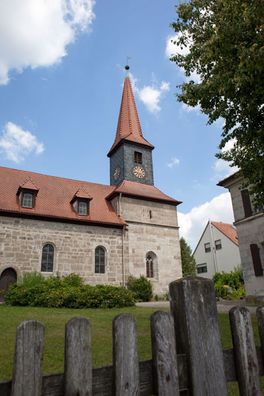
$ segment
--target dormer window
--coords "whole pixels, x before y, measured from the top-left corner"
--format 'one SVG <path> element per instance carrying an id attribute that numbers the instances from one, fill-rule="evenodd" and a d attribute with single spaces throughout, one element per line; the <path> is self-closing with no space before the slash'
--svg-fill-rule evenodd
<path id="1" fill-rule="evenodd" d="M 35 207 L 36 199 L 39 190 L 38 188 L 30 178 L 29 178 L 20 185 L 17 191 L 18 200 L 19 204 L 22 208 L 31 209 Z"/>
<path id="2" fill-rule="evenodd" d="M 78 200 L 77 204 L 78 208 L 78 214 L 81 215 L 87 215 L 88 213 L 88 205 L 87 201 L 84 201 Z"/>
<path id="3" fill-rule="evenodd" d="M 22 192 L 22 196 L 21 205 L 23 208 L 33 208 L 34 204 L 33 206 L 34 201 L 34 197 L 33 193 L 29 192 Z"/>
<path id="4" fill-rule="evenodd" d="M 85 189 L 81 188 L 82 189 L 77 190 L 71 201 L 72 206 L 74 210 L 77 214 L 81 216 L 85 216 L 89 215 L 89 210 L 90 202 L 92 199 L 92 198 Z"/>
<path id="5" fill-rule="evenodd" d="M 138 164 L 142 164 L 142 153 L 135 151 L 134 154 L 134 162 Z"/>

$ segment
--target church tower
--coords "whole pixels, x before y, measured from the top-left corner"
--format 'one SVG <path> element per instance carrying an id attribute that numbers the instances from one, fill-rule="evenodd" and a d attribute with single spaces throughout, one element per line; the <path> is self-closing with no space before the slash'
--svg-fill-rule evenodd
<path id="1" fill-rule="evenodd" d="M 141 128 L 130 80 L 127 75 L 124 81 L 123 91 L 115 140 L 108 154 L 110 161 L 110 185 L 118 185 L 125 180 L 150 185 L 154 185 L 153 173 L 152 152 L 154 148 L 144 137 Z"/>

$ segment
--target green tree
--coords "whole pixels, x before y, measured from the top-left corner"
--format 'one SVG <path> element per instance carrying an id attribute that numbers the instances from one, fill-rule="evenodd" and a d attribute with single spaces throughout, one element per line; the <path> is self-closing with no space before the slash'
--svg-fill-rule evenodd
<path id="1" fill-rule="evenodd" d="M 239 166 L 254 196 L 257 205 L 264 207 L 264 0 L 186 0 L 177 7 L 177 18 L 171 25 L 176 33 L 174 44 L 178 50 L 171 60 L 184 69 L 186 76 L 190 77 L 188 81 L 179 86 L 178 99 L 190 106 L 200 106 L 201 111 L 208 116 L 209 125 L 221 117 L 225 123 L 222 130 L 222 139 L 219 146 L 220 151 L 216 156 L 230 162 L 230 166 Z M 228 147 L 234 141 L 234 146 L 228 150 L 222 150 L 229 141 Z M 199 77 L 198 82 L 192 77 L 192 73 L 197 73 Z"/>
<path id="2" fill-rule="evenodd" d="M 195 260 L 192 256 L 192 252 L 190 247 L 187 243 L 184 238 L 181 238 L 180 241 L 181 254 L 182 266 L 183 277 L 190 275 L 196 275 L 196 265 Z"/>

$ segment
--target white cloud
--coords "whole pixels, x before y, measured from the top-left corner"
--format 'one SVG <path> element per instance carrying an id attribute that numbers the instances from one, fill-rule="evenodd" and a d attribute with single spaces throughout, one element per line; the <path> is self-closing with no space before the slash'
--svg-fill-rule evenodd
<path id="1" fill-rule="evenodd" d="M 229 162 L 221 159 L 216 159 L 212 167 L 214 171 L 214 177 L 220 179 L 218 178 L 223 178 L 228 176 L 234 173 L 239 169 L 237 166 L 231 167 Z M 225 145 L 223 149 L 220 151 L 225 152 L 226 152 L 233 148 L 236 143 L 236 139 L 230 139 Z"/>
<path id="2" fill-rule="evenodd" d="M 133 88 L 133 90 L 140 100 L 146 107 L 150 112 L 154 113 L 158 113 L 161 109 L 160 103 L 162 98 L 167 91 L 169 91 L 170 87 L 170 86 L 169 82 L 163 81 L 159 84 L 155 83 L 153 83 L 150 85 L 146 85 L 141 88 L 139 86 L 138 79 L 136 78 L 130 73 L 129 75 Z"/>
<path id="3" fill-rule="evenodd" d="M 96 0 L 1 0 L 0 5 L 0 84 L 7 84 L 9 81 L 9 74 L 12 69 L 20 73 L 26 68 L 48 67 L 57 63 L 67 54 L 66 47 L 74 41 L 78 32 L 88 30 L 94 18 L 93 9 Z"/>
<path id="4" fill-rule="evenodd" d="M 191 46 L 193 42 L 191 36 L 188 40 L 187 46 L 180 45 L 176 44 L 176 41 L 180 38 L 181 34 L 182 33 L 177 33 L 177 34 L 167 37 L 166 44 L 165 53 L 168 58 L 170 58 L 175 55 L 178 54 L 185 56 L 190 52 L 190 46 Z M 188 81 L 192 80 L 197 83 L 201 82 L 199 74 L 195 71 L 193 71 L 189 77 L 185 76 L 184 70 L 183 68 L 179 68 L 179 69 L 187 82 Z"/>
<path id="5" fill-rule="evenodd" d="M 180 161 L 178 158 L 174 157 L 172 157 L 170 161 L 170 162 L 167 163 L 167 166 L 170 168 L 172 168 L 178 165 L 179 165 Z"/>
<path id="6" fill-rule="evenodd" d="M 200 206 L 192 208 L 189 212 L 185 214 L 180 212 L 178 214 L 179 217 L 180 235 L 186 239 L 187 243 L 189 243 L 193 249 L 195 248 L 207 223 L 209 219 L 213 221 L 220 221 L 232 224 L 234 220 L 230 194 L 227 192 L 219 195 L 215 197 L 210 201 L 206 202 Z"/>
<path id="7" fill-rule="evenodd" d="M 44 151 L 44 147 L 43 143 L 39 142 L 37 138 L 31 132 L 24 130 L 19 126 L 9 121 L 5 126 L 0 137 L 0 152 L 4 153 L 7 158 L 8 159 L 17 163 L 21 162 L 25 157 L 31 153 L 40 154 Z"/>

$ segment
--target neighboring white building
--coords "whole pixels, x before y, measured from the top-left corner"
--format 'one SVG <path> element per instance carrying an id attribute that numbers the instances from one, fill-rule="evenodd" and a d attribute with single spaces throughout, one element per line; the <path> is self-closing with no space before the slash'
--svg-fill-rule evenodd
<path id="1" fill-rule="evenodd" d="M 241 262 L 247 297 L 252 297 L 264 300 L 264 212 L 263 208 L 255 208 L 252 202 L 252 198 L 249 194 L 249 190 L 245 188 L 245 181 L 240 171 L 236 173 L 219 182 L 218 185 L 229 189 L 231 195 L 234 215 L 235 220 L 234 224 L 237 228 L 241 258 Z"/>
<path id="2" fill-rule="evenodd" d="M 216 272 L 229 272 L 240 266 L 241 264 L 237 235 L 236 229 L 230 224 L 219 222 L 213 222 L 209 221 L 206 226 L 198 243 L 194 251 L 193 255 L 196 261 L 197 275 L 208 278 L 212 278 Z"/>

